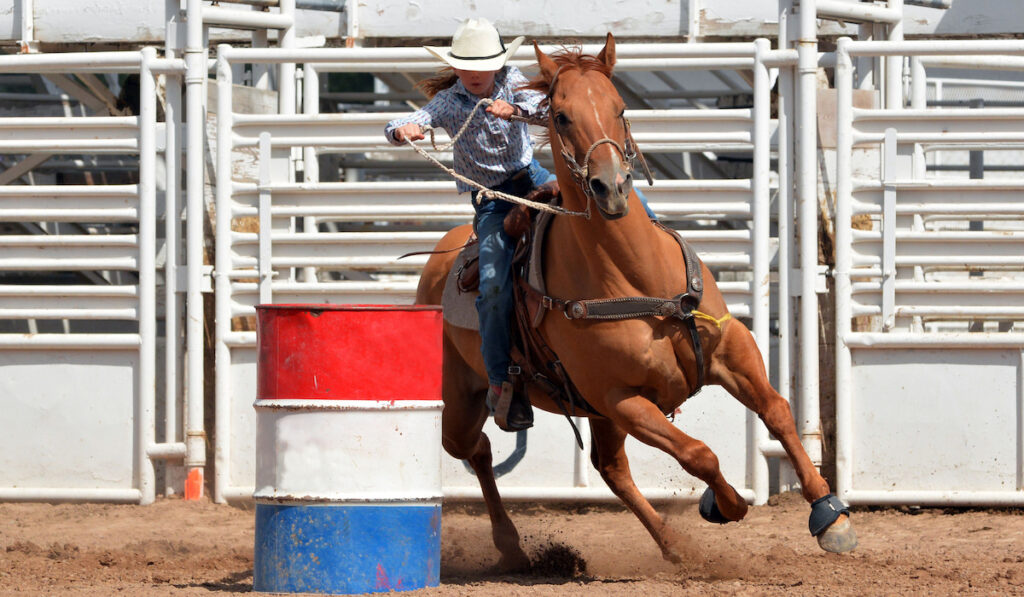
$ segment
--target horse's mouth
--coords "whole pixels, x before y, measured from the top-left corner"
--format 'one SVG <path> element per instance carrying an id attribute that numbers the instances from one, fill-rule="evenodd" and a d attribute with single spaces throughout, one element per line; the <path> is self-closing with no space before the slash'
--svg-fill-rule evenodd
<path id="1" fill-rule="evenodd" d="M 629 213 L 629 207 L 627 203 L 624 210 L 618 213 L 612 213 L 607 211 L 599 204 L 597 204 L 598 210 L 601 215 L 605 220 L 612 221 L 617 220 L 625 216 Z"/>

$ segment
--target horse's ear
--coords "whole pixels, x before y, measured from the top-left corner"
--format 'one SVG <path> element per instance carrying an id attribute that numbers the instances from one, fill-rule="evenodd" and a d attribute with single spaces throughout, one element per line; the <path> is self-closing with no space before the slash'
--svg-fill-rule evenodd
<path id="1" fill-rule="evenodd" d="M 607 65 L 610 71 L 614 67 L 616 60 L 615 42 L 613 34 L 609 32 L 606 37 L 606 42 L 605 46 L 597 56 L 597 59 Z"/>
<path id="2" fill-rule="evenodd" d="M 559 69 L 555 62 L 540 49 L 536 41 L 533 42 L 533 43 L 538 64 L 541 74 L 546 80 L 551 81 Z"/>

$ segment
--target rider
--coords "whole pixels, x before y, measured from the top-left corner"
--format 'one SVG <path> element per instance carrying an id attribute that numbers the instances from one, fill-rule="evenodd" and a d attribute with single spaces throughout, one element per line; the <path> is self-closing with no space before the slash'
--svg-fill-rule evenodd
<path id="1" fill-rule="evenodd" d="M 384 135 L 395 145 L 424 138 L 424 126 L 445 128 L 452 136 L 459 131 L 482 98 L 490 98 L 493 102 L 485 109 L 494 119 L 478 110 L 454 146 L 454 167 L 456 172 L 490 189 L 521 197 L 545 183 L 557 185 L 552 175 L 536 161 L 526 123 L 512 116 L 544 118 L 546 114 L 544 94 L 523 88 L 529 81 L 518 68 L 505 64 L 524 40 L 521 35 L 506 46 L 492 24 L 485 19 L 468 19 L 460 24 L 453 37 L 451 47 L 425 47 L 451 67 L 419 85 L 431 98 L 427 104 L 408 115 L 388 122 Z M 474 227 L 479 240 L 479 295 L 476 300 L 482 341 L 482 353 L 489 384 L 487 403 L 500 427 L 508 432 L 526 429 L 533 425 L 533 411 L 526 396 L 514 394 L 509 378 L 510 323 L 513 315 L 511 268 L 514 242 L 504 231 L 503 220 L 515 204 L 503 200 L 478 197 L 479 191 L 463 181 L 457 180 L 458 193 L 470 191 L 475 210 Z M 647 214 L 654 216 L 641 195 Z"/>
<path id="2" fill-rule="evenodd" d="M 505 64 L 525 38 L 519 37 L 506 46 L 502 42 L 496 29 L 485 19 L 468 19 L 457 28 L 450 48 L 425 48 L 452 67 L 456 79 L 449 88 L 438 91 L 425 106 L 406 116 L 393 120 L 386 126 L 385 135 L 395 145 L 424 138 L 423 126 L 442 127 L 454 136 L 483 97 L 494 101 L 485 111 L 499 118 L 489 118 L 479 110 L 454 147 L 454 166 L 456 172 L 486 187 L 513 195 L 524 196 L 538 184 L 533 179 L 547 180 L 547 172 L 534 160 L 530 137 L 525 122 L 508 120 L 514 114 L 525 116 L 537 113 L 544 96 L 540 92 L 518 89 L 529 82 L 518 68 Z M 532 408 L 524 395 L 514 399 L 509 376 L 510 324 L 513 311 L 511 264 L 514 242 L 503 230 L 503 219 L 515 204 L 497 199 L 477 200 L 478 191 L 463 181 L 456 181 L 459 193 L 471 191 L 475 212 L 474 227 L 479 239 L 480 293 L 476 301 L 482 340 L 482 352 L 489 383 L 487 403 L 508 432 L 528 428 L 533 424 Z"/>

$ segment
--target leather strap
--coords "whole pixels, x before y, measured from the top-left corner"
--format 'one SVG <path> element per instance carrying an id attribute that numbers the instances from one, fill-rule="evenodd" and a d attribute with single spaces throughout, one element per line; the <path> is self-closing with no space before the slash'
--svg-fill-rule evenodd
<path id="1" fill-rule="evenodd" d="M 683 255 L 686 272 L 687 291 L 669 299 L 656 297 L 625 297 L 601 299 L 567 300 L 549 296 L 521 280 L 521 286 L 527 303 L 538 304 L 544 310 L 558 310 L 568 319 L 618 320 L 647 317 L 674 317 L 684 322 L 690 333 L 697 369 L 697 383 L 690 396 L 696 393 L 704 386 L 705 378 L 704 356 L 701 339 L 695 322 L 694 311 L 701 301 L 704 288 L 701 263 L 693 250 L 676 232 L 658 222 L 653 223 L 674 238 L 680 246 Z"/>

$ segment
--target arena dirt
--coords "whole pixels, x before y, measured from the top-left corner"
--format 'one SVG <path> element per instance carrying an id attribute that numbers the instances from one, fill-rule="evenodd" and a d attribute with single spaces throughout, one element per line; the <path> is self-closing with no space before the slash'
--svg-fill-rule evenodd
<path id="1" fill-rule="evenodd" d="M 498 557 L 491 543 L 489 524 L 479 505 L 446 504 L 443 517 L 441 586 L 411 593 L 423 597 L 506 595 L 653 596 L 670 595 L 947 595 L 957 593 L 985 595 L 1024 595 L 1024 514 L 1023 510 L 901 509 L 857 509 L 853 515 L 861 546 L 850 555 L 824 554 L 806 531 L 807 505 L 795 494 L 782 494 L 766 506 L 752 508 L 746 521 L 721 527 L 702 522 L 693 506 L 661 506 L 671 525 L 689 538 L 688 560 L 680 566 L 666 563 L 640 523 L 621 507 L 537 506 L 512 505 L 512 515 L 536 564 L 530 574 L 508 575 L 492 571 Z M 0 504 L 0 595 L 224 595 L 252 590 L 253 513 L 251 509 L 167 499 L 150 506 L 96 505 Z"/>

